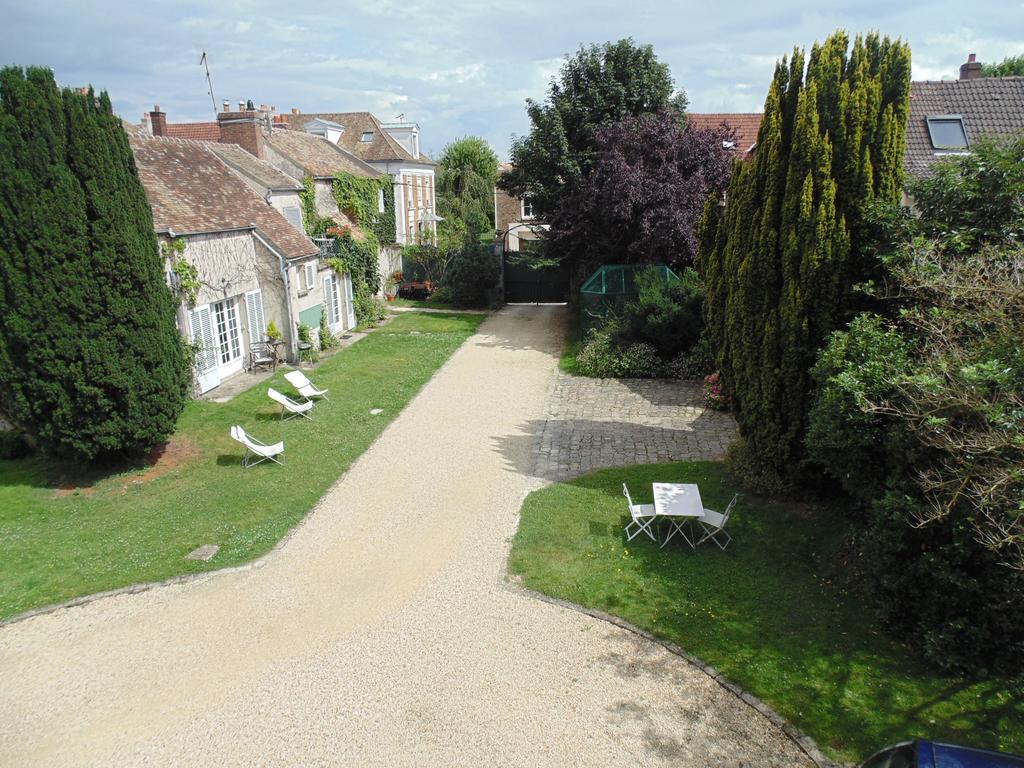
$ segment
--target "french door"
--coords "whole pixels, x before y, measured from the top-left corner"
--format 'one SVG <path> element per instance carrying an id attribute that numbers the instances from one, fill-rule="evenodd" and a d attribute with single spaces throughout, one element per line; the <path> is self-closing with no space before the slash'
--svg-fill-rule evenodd
<path id="1" fill-rule="evenodd" d="M 241 370 L 243 366 L 243 358 L 237 305 L 235 299 L 228 299 L 214 304 L 213 309 L 215 321 L 215 331 L 219 370 L 222 377 Z"/>

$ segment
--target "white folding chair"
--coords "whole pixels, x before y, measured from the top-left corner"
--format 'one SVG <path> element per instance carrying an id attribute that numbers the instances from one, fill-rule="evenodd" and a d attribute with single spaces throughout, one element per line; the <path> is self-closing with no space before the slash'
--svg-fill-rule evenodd
<path id="1" fill-rule="evenodd" d="M 656 536 L 652 528 L 656 514 L 654 504 L 647 504 L 639 505 L 633 503 L 626 484 L 623 484 L 623 493 L 627 500 L 631 517 L 631 521 L 626 525 L 625 530 L 627 541 L 631 541 L 642 532 L 646 534 L 655 542 Z"/>
<path id="2" fill-rule="evenodd" d="M 268 389 L 268 397 L 282 405 L 281 418 L 285 420 L 300 416 L 310 419 L 313 417 L 309 414 L 313 407 L 314 403 L 311 399 L 301 403 L 292 400 L 272 387 Z"/>
<path id="3" fill-rule="evenodd" d="M 738 493 L 733 496 L 724 513 L 720 513 L 705 508 L 703 516 L 697 519 L 705 532 L 702 538 L 697 541 L 697 546 L 710 538 L 723 552 L 732 540 L 730 533 L 724 530 L 733 509 L 739 497 Z M 718 535 L 724 536 L 724 541 L 719 540 Z"/>
<path id="4" fill-rule="evenodd" d="M 285 378 L 302 396 L 308 400 L 319 397 L 328 400 L 327 393 L 329 389 L 319 389 L 308 379 L 302 371 L 298 370 L 295 370 L 285 373 Z"/>
<path id="5" fill-rule="evenodd" d="M 248 435 L 242 427 L 237 425 L 231 427 L 230 432 L 232 438 L 246 447 L 246 452 L 243 457 L 243 468 L 249 468 L 267 460 L 284 465 L 284 441 L 271 445 L 265 444 Z"/>

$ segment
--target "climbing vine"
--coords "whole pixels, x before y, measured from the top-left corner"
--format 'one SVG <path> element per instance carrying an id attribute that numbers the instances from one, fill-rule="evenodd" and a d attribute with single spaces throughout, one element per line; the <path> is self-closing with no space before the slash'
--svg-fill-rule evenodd
<path id="1" fill-rule="evenodd" d="M 339 172 L 335 177 L 333 184 L 333 193 L 338 206 L 360 229 L 368 234 L 372 232 L 379 243 L 394 243 L 396 239 L 393 180 L 388 175 L 372 178 L 359 177 L 345 172 Z M 380 198 L 382 191 L 384 212 L 380 212 Z"/>
<path id="2" fill-rule="evenodd" d="M 299 194 L 305 230 L 308 236 L 322 236 L 327 228 L 335 224 L 334 220 L 320 216 L 316 208 L 315 191 L 315 183 L 312 177 L 307 176 L 303 180 L 303 190 Z"/>
<path id="3" fill-rule="evenodd" d="M 201 284 L 199 279 L 197 267 L 185 259 L 183 255 L 187 243 L 184 238 L 178 237 L 162 243 L 161 248 L 164 256 L 171 264 L 171 270 L 176 278 L 175 290 L 186 302 L 189 307 L 194 307 Z"/>

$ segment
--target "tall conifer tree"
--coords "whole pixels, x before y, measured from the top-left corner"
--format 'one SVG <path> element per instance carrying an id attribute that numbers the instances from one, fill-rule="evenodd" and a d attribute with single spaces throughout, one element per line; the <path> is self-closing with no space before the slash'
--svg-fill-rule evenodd
<path id="1" fill-rule="evenodd" d="M 755 159 L 734 173 L 724 212 L 709 205 L 702 225 L 699 263 L 707 284 L 706 316 L 707 333 L 727 386 L 732 390 L 743 440 L 732 460 L 749 484 L 771 490 L 795 481 L 803 458 L 803 440 L 812 383 L 808 371 L 825 336 L 846 322 L 853 307 L 852 286 L 872 276 L 876 267 L 868 246 L 870 232 L 864 214 L 876 199 L 897 204 L 902 188 L 902 163 L 909 98 L 910 53 L 906 44 L 873 34 L 853 41 L 840 30 L 812 49 L 807 59 L 799 48 L 778 64 L 765 104 Z"/>
<path id="2" fill-rule="evenodd" d="M 49 70 L 8 68 L 0 72 L 0 411 L 47 453 L 88 460 L 102 455 L 145 452 L 168 436 L 184 404 L 188 386 L 185 351 L 174 321 L 174 302 L 167 288 L 149 209 L 124 132 L 106 94 L 59 91 Z"/>

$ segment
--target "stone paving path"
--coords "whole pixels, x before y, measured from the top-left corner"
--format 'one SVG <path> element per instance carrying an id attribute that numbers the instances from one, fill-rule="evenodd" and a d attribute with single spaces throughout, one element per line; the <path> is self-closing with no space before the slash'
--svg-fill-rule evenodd
<path id="1" fill-rule="evenodd" d="M 534 448 L 536 475 L 555 482 L 597 469 L 633 464 L 718 459 L 737 435 L 735 423 L 730 415 L 705 408 L 701 383 L 634 379 L 597 379 L 574 376 L 558 371 L 548 394 L 543 422 L 538 429 Z"/>
<path id="2" fill-rule="evenodd" d="M 0 627 L 0 766 L 410 766 L 545 766 L 742 768 L 812 766 L 802 751 L 774 724 L 684 659 L 622 628 L 538 599 L 507 583 L 505 565 L 524 495 L 541 480 L 532 476 L 534 438 L 562 341 L 560 309 L 511 306 L 488 319 L 332 488 L 281 548 L 256 566 L 59 610 Z M 282 482 L 301 482 L 302 466 L 254 468 L 279 474 Z"/>

